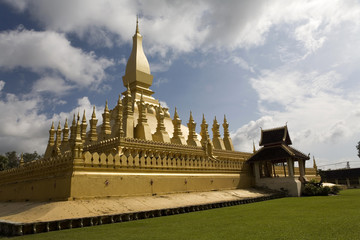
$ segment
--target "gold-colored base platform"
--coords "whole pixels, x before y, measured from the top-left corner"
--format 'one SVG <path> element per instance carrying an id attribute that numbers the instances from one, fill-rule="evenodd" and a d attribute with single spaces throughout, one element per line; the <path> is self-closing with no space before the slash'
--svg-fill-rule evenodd
<path id="1" fill-rule="evenodd" d="M 173 194 L 166 195 L 135 197 L 115 198 L 51 202 L 16 202 L 0 203 L 0 234 L 9 236 L 29 234 L 73 228 L 97 225 L 118 222 L 134 220 L 196 211 L 248 203 L 266 200 L 283 196 L 284 195 L 253 189 L 237 189 L 235 190 L 229 190 L 205 192 Z"/>

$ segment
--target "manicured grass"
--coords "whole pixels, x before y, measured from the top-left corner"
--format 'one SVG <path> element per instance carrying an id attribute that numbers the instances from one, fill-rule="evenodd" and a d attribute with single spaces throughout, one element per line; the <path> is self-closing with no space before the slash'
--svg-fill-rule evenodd
<path id="1" fill-rule="evenodd" d="M 178 215 L 136 221 L 59 231 L 19 237 L 11 239 L 96 239 L 182 239 L 257 239 L 265 240 L 270 239 L 360 239 L 360 189 L 341 191 L 339 196 L 317 197 L 287 198 L 236 206 Z"/>

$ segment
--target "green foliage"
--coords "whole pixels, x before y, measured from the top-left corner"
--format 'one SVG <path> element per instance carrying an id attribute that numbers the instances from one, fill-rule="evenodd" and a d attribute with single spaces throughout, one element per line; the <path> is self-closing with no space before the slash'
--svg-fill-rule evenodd
<path id="1" fill-rule="evenodd" d="M 340 190 L 340 188 L 336 186 L 334 186 L 331 188 L 327 186 L 322 186 L 322 183 L 319 182 L 313 179 L 311 180 L 305 184 L 303 191 L 303 195 L 306 196 L 327 196 L 330 194 L 338 194 Z"/>
<path id="2" fill-rule="evenodd" d="M 80 228 L 16 237 L 11 239 L 34 239 L 38 240 L 53 239 L 80 239 L 93 240 L 104 239 L 108 240 L 117 239 L 148 239 L 198 239 L 250 239 L 254 240 L 289 239 L 359 239 L 359 218 L 358 209 L 360 209 L 360 189 L 343 190 L 338 197 L 321 197 L 301 198 L 291 197 L 243 205 L 177 215 L 112 224 L 103 225 L 92 227 Z"/>
<path id="3" fill-rule="evenodd" d="M 319 196 L 324 194 L 323 189 L 321 185 L 321 183 L 317 182 L 317 181 L 313 179 L 311 180 L 305 184 L 303 191 L 303 195 L 306 196 Z"/>
<path id="4" fill-rule="evenodd" d="M 308 184 L 305 184 L 303 192 L 304 197 L 305 196 L 318 196 L 322 195 L 322 188 L 318 186 L 314 185 L 310 183 L 306 183 Z"/>
<path id="5" fill-rule="evenodd" d="M 329 195 L 331 191 L 330 187 L 326 186 L 324 187 L 322 187 L 321 191 L 321 195 L 324 196 L 328 196 Z"/>
<path id="6" fill-rule="evenodd" d="M 0 171 L 7 169 L 8 163 L 8 158 L 6 156 L 0 155 Z"/>
<path id="7" fill-rule="evenodd" d="M 19 164 L 19 160 L 20 160 L 17 155 L 16 151 L 11 151 L 13 152 L 8 152 L 5 154 L 8 159 L 8 164 L 7 168 L 9 168 L 7 169 L 17 167 Z"/>
<path id="8" fill-rule="evenodd" d="M 334 194 L 335 194 L 335 195 L 339 193 L 341 189 L 341 188 L 335 185 L 336 186 L 332 186 L 331 188 L 331 192 L 329 193 Z"/>
<path id="9" fill-rule="evenodd" d="M 35 150 L 34 153 L 24 153 L 23 155 L 23 159 L 25 163 L 28 162 L 35 161 L 33 160 L 38 160 L 42 158 L 41 154 L 40 156 Z"/>
<path id="10" fill-rule="evenodd" d="M 18 167 L 20 162 L 20 158 L 17 153 L 16 151 L 13 151 L 5 153 L 5 156 L 1 155 L 0 156 L 0 171 L 12 168 Z M 24 153 L 23 155 L 23 159 L 25 163 L 28 162 L 41 159 L 43 156 L 38 154 L 35 150 L 34 153 Z"/>

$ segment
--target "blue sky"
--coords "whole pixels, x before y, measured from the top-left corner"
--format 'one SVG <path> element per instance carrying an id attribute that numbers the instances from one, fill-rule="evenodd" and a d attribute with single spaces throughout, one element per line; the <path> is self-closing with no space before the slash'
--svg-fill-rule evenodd
<path id="1" fill-rule="evenodd" d="M 126 62 L 131 50 L 132 39 L 135 29 L 136 14 L 139 14 L 140 31 L 143 36 L 144 49 L 149 61 L 154 80 L 152 88 L 155 93 L 154 97 L 166 103 L 172 115 L 176 106 L 183 123 L 187 123 L 191 109 L 199 131 L 203 112 L 210 126 L 215 115 L 221 121 L 226 113 L 235 148 L 240 151 L 252 151 L 252 141 L 259 142 L 260 128 L 271 128 L 288 124 L 294 147 L 315 157 L 319 166 L 350 161 L 350 165 L 360 167 L 355 146 L 360 139 L 360 69 L 360 1 L 318 1 L 218 1 L 214 0 L 182 1 L 123 1 L 67 0 L 60 1 L 40 0 L 0 0 L 0 153 L 14 150 L 21 152 L 44 151 L 48 138 L 48 131 L 52 121 L 64 123 L 65 118 L 71 119 L 74 112 L 86 110 L 89 119 L 92 105 L 96 105 L 99 119 L 107 99 L 111 108 L 115 106 L 118 95 L 125 90 L 122 83 Z M 326 167 L 343 167 L 345 163 Z"/>

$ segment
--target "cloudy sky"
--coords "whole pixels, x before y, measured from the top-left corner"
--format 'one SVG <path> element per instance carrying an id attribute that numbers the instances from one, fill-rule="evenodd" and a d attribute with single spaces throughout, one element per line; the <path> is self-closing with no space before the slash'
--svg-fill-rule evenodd
<path id="1" fill-rule="evenodd" d="M 241 151 L 252 151 L 252 142 L 259 143 L 260 127 L 265 129 L 282 126 L 287 123 L 294 147 L 316 158 L 318 165 L 328 165 L 324 168 L 344 167 L 345 163 L 336 163 L 350 161 L 351 167 L 360 167 L 360 161 L 355 147 L 360 137 L 360 2 L 351 0 L 283 1 L 220 1 L 214 0 L 202 1 L 64 0 L 0 0 L 0 153 L 15 150 L 19 152 L 44 152 L 48 138 L 48 131 L 52 121 L 64 123 L 74 112 L 86 110 L 89 118 L 92 104 L 97 107 L 99 119 L 107 99 L 111 108 L 115 106 L 118 94 L 125 90 L 122 81 L 127 59 L 130 54 L 136 19 L 139 13 L 140 31 L 143 36 L 144 47 L 154 78 L 152 89 L 155 93 L 154 97 L 166 103 L 172 115 L 176 106 L 183 123 L 187 123 L 190 109 L 199 128 L 203 112 L 210 126 L 215 115 L 220 121 L 226 113 L 235 148 Z"/>

